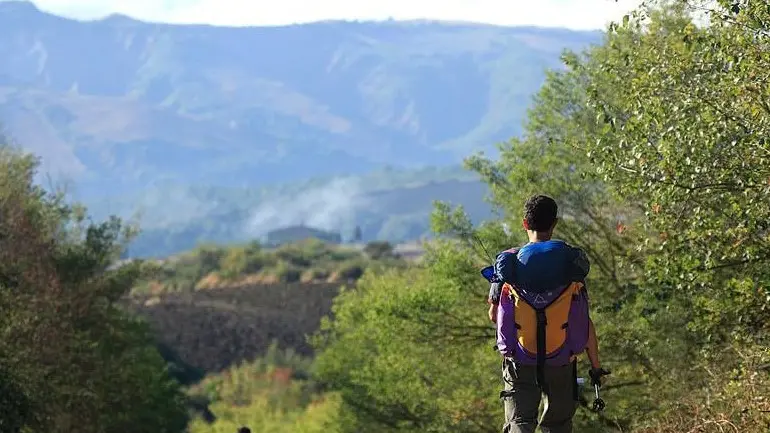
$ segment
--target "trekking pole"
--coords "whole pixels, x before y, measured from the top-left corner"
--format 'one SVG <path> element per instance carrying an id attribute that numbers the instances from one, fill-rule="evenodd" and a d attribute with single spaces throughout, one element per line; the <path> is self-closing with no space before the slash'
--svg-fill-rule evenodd
<path id="1" fill-rule="evenodd" d="M 606 405 L 603 399 L 600 397 L 599 392 L 599 384 L 595 384 L 594 386 L 595 392 L 595 399 L 592 406 L 592 410 L 595 412 L 601 412 L 605 409 Z"/>
<path id="2" fill-rule="evenodd" d="M 606 404 L 599 394 L 599 385 L 595 383 L 594 387 L 595 395 L 594 403 L 593 401 L 591 410 L 594 412 L 602 412 L 606 408 Z M 585 378 L 581 377 L 577 379 L 577 383 L 580 387 L 584 386 L 586 382 Z"/>

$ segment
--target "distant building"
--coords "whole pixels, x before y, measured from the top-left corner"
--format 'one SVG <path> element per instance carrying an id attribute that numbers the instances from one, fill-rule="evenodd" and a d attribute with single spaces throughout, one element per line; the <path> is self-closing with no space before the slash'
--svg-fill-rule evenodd
<path id="1" fill-rule="evenodd" d="M 342 239 L 340 233 L 326 231 L 302 225 L 297 225 L 279 229 L 268 232 L 266 236 L 266 241 L 268 245 L 278 245 L 312 239 L 317 239 L 325 242 L 337 244 L 341 243 Z"/>
<path id="2" fill-rule="evenodd" d="M 354 243 L 358 243 L 362 241 L 363 236 L 362 232 L 361 227 L 357 225 L 355 228 L 353 236 L 353 241 Z"/>

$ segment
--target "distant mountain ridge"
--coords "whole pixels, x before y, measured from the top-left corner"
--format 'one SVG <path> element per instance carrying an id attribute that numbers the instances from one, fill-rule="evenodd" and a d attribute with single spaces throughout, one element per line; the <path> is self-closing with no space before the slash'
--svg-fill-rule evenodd
<path id="1" fill-rule="evenodd" d="M 314 176 L 364 173 L 381 166 L 412 167 L 455 164 L 472 150 L 492 150 L 495 143 L 517 134 L 532 93 L 540 86 L 546 68 L 560 67 L 559 55 L 564 48 L 579 49 L 600 38 L 599 32 L 426 22 L 325 22 L 294 26 L 234 28 L 146 23 L 115 15 L 96 21 L 74 21 L 42 12 L 29 2 L 0 2 L 0 123 L 21 145 L 42 155 L 46 170 L 62 174 L 85 196 L 137 191 L 161 181 L 242 186 L 295 181 Z"/>
<path id="2" fill-rule="evenodd" d="M 519 134 L 528 106 L 549 68 L 560 68 L 563 49 L 580 50 L 601 39 L 601 32 L 424 21 L 343 22 L 337 21 L 274 27 L 224 27 L 146 23 L 116 14 L 97 21 L 77 21 L 42 12 L 29 2 L 0 1 L 0 125 L 18 144 L 42 158 L 42 171 L 65 185 L 75 199 L 84 202 L 98 219 L 112 212 L 126 218 L 141 210 L 143 234 L 129 248 L 133 255 L 156 256 L 179 252 L 205 241 L 234 242 L 249 239 L 284 224 L 308 223 L 347 234 L 358 224 L 366 239 L 409 240 L 427 234 L 432 201 L 442 200 L 465 205 L 477 221 L 491 211 L 482 198 L 488 189 L 474 177 L 458 172 L 461 158 L 479 150 L 494 154 L 496 144 Z"/>

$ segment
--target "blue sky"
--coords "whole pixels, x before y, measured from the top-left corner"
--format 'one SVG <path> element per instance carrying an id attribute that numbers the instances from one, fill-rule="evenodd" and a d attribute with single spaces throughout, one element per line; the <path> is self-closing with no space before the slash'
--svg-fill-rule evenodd
<path id="1" fill-rule="evenodd" d="M 407 0 L 32 0 L 39 8 L 61 15 L 84 19 L 98 18 L 111 13 L 120 13 L 144 20 L 174 23 L 205 23 L 217 25 L 276 25 L 333 19 L 422 19 L 457 20 L 481 22 L 503 25 L 532 25 L 581 29 L 601 29 L 611 20 L 617 20 L 627 11 L 639 4 L 639 0 Z"/>

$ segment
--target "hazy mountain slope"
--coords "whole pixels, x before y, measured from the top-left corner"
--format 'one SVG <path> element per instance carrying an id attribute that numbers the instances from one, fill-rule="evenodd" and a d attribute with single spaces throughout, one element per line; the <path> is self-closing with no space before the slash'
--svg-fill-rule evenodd
<path id="1" fill-rule="evenodd" d="M 259 238 L 268 231 L 292 225 L 303 224 L 340 233 L 345 241 L 350 239 L 357 225 L 361 228 L 364 241 L 379 239 L 398 242 L 416 239 L 429 233 L 429 217 L 436 199 L 463 206 L 476 222 L 490 217 L 491 208 L 484 200 L 488 189 L 473 175 L 456 167 L 447 169 L 403 170 L 380 170 L 366 175 L 324 178 L 261 189 L 212 187 L 189 187 L 170 185 L 148 191 L 142 198 L 130 197 L 101 202 L 96 217 L 103 218 L 108 213 L 127 214 L 135 203 L 141 203 L 139 221 L 144 231 L 129 249 L 130 256 L 164 256 L 191 249 L 198 243 L 211 242 L 222 243 L 243 242 Z"/>
<path id="2" fill-rule="evenodd" d="M 78 22 L 43 13 L 29 3 L 0 1 L 0 119 L 17 142 L 43 156 L 46 169 L 65 174 L 83 196 L 136 191 L 159 181 L 240 186 L 291 181 L 320 175 L 362 173 L 383 165 L 414 166 L 456 163 L 460 157 L 476 149 L 490 149 L 495 142 L 517 134 L 529 98 L 542 81 L 545 68 L 559 67 L 559 55 L 563 48 L 578 49 L 599 38 L 599 33 L 562 30 L 413 22 L 331 22 L 280 27 L 224 28 L 205 26 L 179 26 L 145 23 L 118 16 L 91 22 Z"/>

